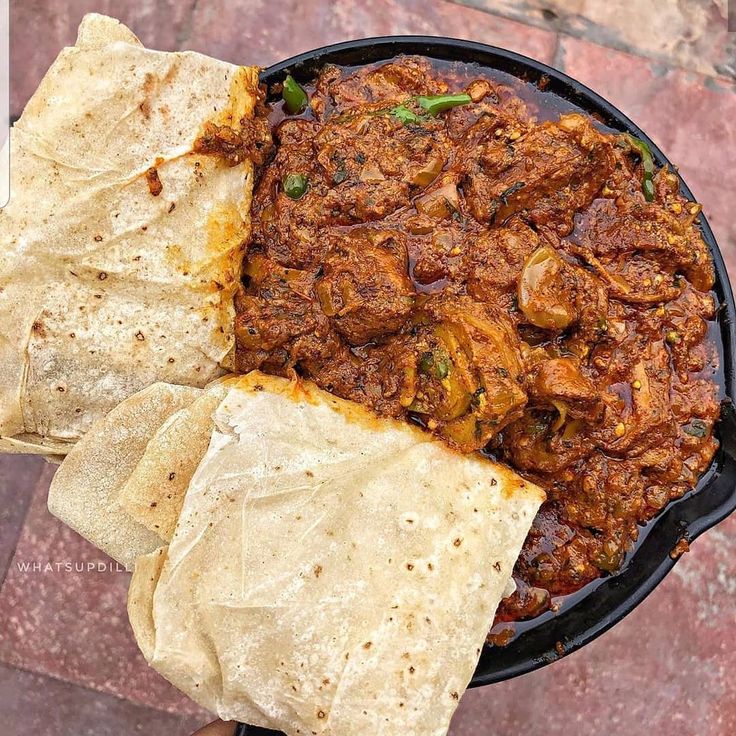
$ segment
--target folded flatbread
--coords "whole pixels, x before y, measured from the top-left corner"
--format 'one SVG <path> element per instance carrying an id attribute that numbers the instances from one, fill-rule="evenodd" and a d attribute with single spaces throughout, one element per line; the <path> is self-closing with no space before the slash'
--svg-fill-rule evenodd
<path id="1" fill-rule="evenodd" d="M 50 512 L 131 571 L 137 558 L 158 548 L 170 541 L 190 480 L 208 446 L 214 426 L 213 414 L 234 379 L 222 378 L 204 389 L 157 383 L 123 401 L 105 417 L 95 422 L 87 433 L 70 451 L 53 479 L 49 490 L 48 505 Z"/>
<path id="2" fill-rule="evenodd" d="M 204 393 L 202 389 L 157 383 L 130 397 L 109 413 L 105 418 L 98 420 L 67 456 L 52 480 L 48 500 L 49 511 L 120 563 L 131 569 L 139 555 L 155 550 L 164 544 L 165 540 L 153 530 L 137 521 L 118 501 L 118 494 L 145 454 L 149 441 L 170 417 L 194 403 Z"/>
<path id="3" fill-rule="evenodd" d="M 204 132 L 219 126 L 240 135 L 252 121 L 258 83 L 257 70 L 228 64 L 194 53 L 164 53 L 145 49 L 129 29 L 109 17 L 91 15 L 82 20 L 76 45 L 61 52 L 11 132 L 11 201 L 0 213 L 0 451 L 64 454 L 99 419 L 124 398 L 157 381 L 202 387 L 225 371 L 233 343 L 233 293 L 238 283 L 243 244 L 249 233 L 253 167 L 247 158 L 237 163 L 217 155 L 193 153 Z"/>
<path id="4" fill-rule="evenodd" d="M 310 385 L 253 373 L 232 383 L 216 410 L 210 444 L 190 481 L 170 545 L 138 559 L 129 594 L 129 614 L 138 643 L 151 665 L 201 705 L 221 716 L 284 731 L 289 735 L 328 734 L 335 736 L 438 736 L 445 734 L 459 699 L 471 677 L 496 608 L 509 581 L 516 558 L 544 494 L 507 469 L 479 457 L 459 455 L 428 434 L 400 422 L 376 418 L 364 408 L 336 398 Z"/>
<path id="5" fill-rule="evenodd" d="M 208 447 L 214 427 L 214 412 L 228 390 L 228 381 L 224 381 L 208 387 L 190 404 L 169 416 L 149 441 L 141 458 L 116 495 L 116 501 L 132 519 L 146 527 L 167 542 L 172 538 L 190 480 Z"/>

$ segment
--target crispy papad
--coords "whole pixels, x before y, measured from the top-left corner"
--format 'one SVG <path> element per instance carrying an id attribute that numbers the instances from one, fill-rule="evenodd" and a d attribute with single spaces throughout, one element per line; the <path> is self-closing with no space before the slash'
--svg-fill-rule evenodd
<path id="1" fill-rule="evenodd" d="M 257 69 L 234 66 L 192 52 L 164 53 L 145 49 L 129 29 L 109 17 L 89 15 L 82 21 L 76 46 L 62 50 L 11 132 L 11 198 L 0 214 L 0 450 L 64 454 L 93 424 L 126 397 L 157 381 L 202 387 L 225 371 L 233 345 L 233 295 L 239 281 L 243 244 L 249 237 L 253 166 L 247 159 L 235 165 L 219 156 L 192 153 L 206 126 L 224 126 L 239 134 L 253 117 L 258 82 Z"/>
<path id="2" fill-rule="evenodd" d="M 410 736 L 443 735 L 468 683 L 524 539 L 544 495 L 542 491 L 505 468 L 480 457 L 459 455 L 430 435 L 404 423 L 375 417 L 364 408 L 333 397 L 310 384 L 251 373 L 233 384 L 215 412 L 211 442 L 190 483 L 170 545 L 137 561 L 129 597 L 129 614 L 137 640 L 151 665 L 197 702 L 220 716 L 297 734 Z"/>
<path id="3" fill-rule="evenodd" d="M 192 404 L 203 393 L 203 389 L 156 383 L 122 402 L 104 418 L 97 421 L 66 457 L 52 480 L 48 500 L 49 511 L 127 568 L 132 569 L 136 558 L 165 545 L 164 539 L 136 520 L 120 504 L 117 498 L 119 491 L 127 481 L 144 455 L 149 441 L 172 414 Z"/>

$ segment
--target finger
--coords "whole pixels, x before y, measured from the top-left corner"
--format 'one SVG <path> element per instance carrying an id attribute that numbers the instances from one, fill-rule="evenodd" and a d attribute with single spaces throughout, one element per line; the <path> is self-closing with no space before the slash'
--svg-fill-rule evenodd
<path id="1" fill-rule="evenodd" d="M 233 736 L 235 731 L 236 724 L 233 722 L 225 722 L 217 720 L 197 731 L 193 736 Z"/>

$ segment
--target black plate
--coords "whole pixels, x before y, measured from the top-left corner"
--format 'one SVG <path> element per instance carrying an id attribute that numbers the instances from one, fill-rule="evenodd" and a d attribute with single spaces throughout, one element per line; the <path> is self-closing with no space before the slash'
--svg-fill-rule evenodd
<path id="1" fill-rule="evenodd" d="M 642 530 L 640 541 L 621 571 L 588 586 L 572 605 L 565 605 L 557 615 L 549 614 L 523 632 L 507 648 L 485 647 L 470 686 L 486 685 L 529 672 L 557 659 L 560 646 L 569 653 L 588 643 L 623 618 L 651 592 L 675 564 L 669 553 L 682 537 L 692 540 L 736 510 L 736 420 L 730 399 L 734 396 L 734 361 L 735 315 L 734 300 L 723 259 L 706 219 L 701 216 L 703 236 L 711 251 L 716 269 L 715 292 L 722 305 L 718 317 L 722 356 L 721 388 L 725 398 L 722 419 L 717 429 L 722 444 L 710 468 L 701 479 L 696 490 L 669 505 Z M 509 51 L 469 41 L 432 37 L 396 36 L 346 42 L 304 53 L 269 67 L 260 77 L 268 85 L 282 81 L 288 70 L 298 81 L 311 81 L 326 63 L 352 66 L 387 60 L 399 54 L 416 54 L 439 60 L 473 62 L 483 67 L 508 73 L 527 82 L 537 83 L 544 75 L 548 81 L 545 90 L 561 97 L 601 120 L 612 129 L 630 133 L 648 142 L 659 166 L 669 164 L 668 159 L 639 128 L 611 104 L 575 80 L 541 63 Z M 695 199 L 682 181 L 680 190 L 688 198 Z"/>

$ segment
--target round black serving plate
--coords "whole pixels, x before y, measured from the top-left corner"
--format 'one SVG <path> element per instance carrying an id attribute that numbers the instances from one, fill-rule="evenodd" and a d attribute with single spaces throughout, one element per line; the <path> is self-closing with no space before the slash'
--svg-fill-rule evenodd
<path id="1" fill-rule="evenodd" d="M 537 624 L 528 626 L 506 647 L 485 647 L 470 687 L 490 684 L 532 671 L 560 657 L 560 648 L 567 654 L 591 641 L 623 618 L 651 592 L 676 563 L 669 554 L 681 538 L 691 541 L 736 509 L 736 418 L 731 401 L 735 395 L 734 354 L 736 314 L 733 296 L 723 259 L 707 221 L 701 216 L 701 231 L 714 259 L 716 274 L 715 292 L 721 304 L 712 338 L 721 343 L 721 390 L 724 398 L 722 417 L 717 429 L 721 445 L 711 465 L 693 492 L 670 504 L 641 531 L 641 538 L 621 571 L 590 585 L 570 604 L 564 604 L 558 613 L 545 615 Z M 644 132 L 612 105 L 579 82 L 541 63 L 509 51 L 469 41 L 435 37 L 397 36 L 350 41 L 307 52 L 276 64 L 263 71 L 260 80 L 268 86 L 283 80 L 287 72 L 302 82 L 312 81 L 326 63 L 354 66 L 387 60 L 399 54 L 423 55 L 435 60 L 474 63 L 483 68 L 507 73 L 533 85 L 544 79 L 544 91 L 557 96 L 597 118 L 613 130 L 630 133 L 648 143 L 659 166 L 672 165 Z M 683 181 L 680 189 L 687 198 L 695 199 Z M 252 729 L 240 733 L 268 733 Z"/>

